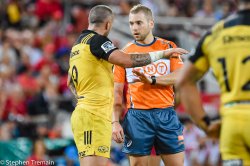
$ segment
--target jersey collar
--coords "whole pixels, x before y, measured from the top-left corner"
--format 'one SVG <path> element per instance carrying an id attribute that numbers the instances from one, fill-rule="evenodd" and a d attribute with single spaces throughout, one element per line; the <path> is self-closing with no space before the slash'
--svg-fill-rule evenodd
<path id="1" fill-rule="evenodd" d="M 142 47 L 150 46 L 155 43 L 155 42 L 157 39 L 155 36 L 154 39 L 151 43 L 147 44 L 143 44 L 136 42 L 136 40 L 133 41 L 133 43 L 139 46 L 144 46 Z"/>
<path id="2" fill-rule="evenodd" d="M 81 32 L 83 33 L 91 33 L 98 34 L 96 32 L 91 30 L 86 29 Z"/>

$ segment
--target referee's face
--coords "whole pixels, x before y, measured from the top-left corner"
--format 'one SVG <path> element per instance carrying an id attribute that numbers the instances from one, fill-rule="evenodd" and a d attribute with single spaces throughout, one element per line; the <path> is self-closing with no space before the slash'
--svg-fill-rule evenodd
<path id="1" fill-rule="evenodd" d="M 153 20 L 149 20 L 143 12 L 140 12 L 136 13 L 130 13 L 129 16 L 129 22 L 131 33 L 132 33 L 135 40 L 138 41 L 144 41 L 149 34 L 153 32 L 152 31 L 154 25 Z"/>

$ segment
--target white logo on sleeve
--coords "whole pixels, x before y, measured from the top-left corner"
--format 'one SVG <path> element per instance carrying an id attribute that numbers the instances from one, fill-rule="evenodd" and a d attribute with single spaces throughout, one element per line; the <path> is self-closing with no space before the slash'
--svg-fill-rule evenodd
<path id="1" fill-rule="evenodd" d="M 106 53 L 107 53 L 111 50 L 115 48 L 114 44 L 110 41 L 107 41 L 101 45 L 101 47 L 105 52 Z"/>

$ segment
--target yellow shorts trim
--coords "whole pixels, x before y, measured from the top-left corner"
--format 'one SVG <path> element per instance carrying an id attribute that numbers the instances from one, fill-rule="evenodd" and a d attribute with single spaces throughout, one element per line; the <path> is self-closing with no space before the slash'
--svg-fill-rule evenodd
<path id="1" fill-rule="evenodd" d="M 82 108 L 77 107 L 72 114 L 71 119 L 71 124 L 75 142 L 78 150 L 79 157 L 91 156 L 93 155 L 100 156 L 108 158 L 110 158 L 111 139 L 112 133 L 112 127 L 111 122 L 107 120 L 93 114 Z"/>

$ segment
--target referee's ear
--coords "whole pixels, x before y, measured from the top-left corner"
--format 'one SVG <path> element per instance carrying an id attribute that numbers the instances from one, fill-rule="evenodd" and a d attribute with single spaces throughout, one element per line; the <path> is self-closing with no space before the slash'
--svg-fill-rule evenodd
<path id="1" fill-rule="evenodd" d="M 150 18 L 149 23 L 150 29 L 153 29 L 154 27 L 154 20 L 153 19 L 151 20 Z"/>

